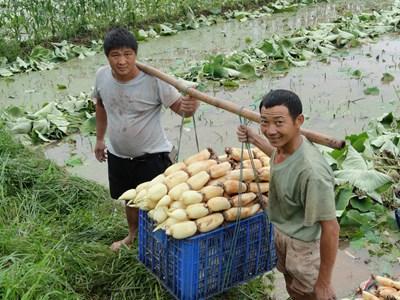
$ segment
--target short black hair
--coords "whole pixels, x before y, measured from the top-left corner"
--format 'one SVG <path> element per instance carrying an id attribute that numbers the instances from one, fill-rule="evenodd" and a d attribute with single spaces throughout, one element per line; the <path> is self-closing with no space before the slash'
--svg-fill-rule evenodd
<path id="1" fill-rule="evenodd" d="M 111 50 L 115 49 L 124 48 L 132 48 L 137 55 L 138 45 L 138 44 L 136 39 L 134 35 L 126 29 L 121 27 L 117 27 L 111 29 L 107 32 L 105 37 L 103 46 L 105 55 L 108 56 Z"/>
<path id="2" fill-rule="evenodd" d="M 259 107 L 260 113 L 263 106 L 265 108 L 270 108 L 276 106 L 282 105 L 287 107 L 290 115 L 294 121 L 302 112 L 302 104 L 300 99 L 297 94 L 288 90 L 282 89 L 275 89 L 277 90 L 272 90 L 265 95 L 263 97 Z"/>

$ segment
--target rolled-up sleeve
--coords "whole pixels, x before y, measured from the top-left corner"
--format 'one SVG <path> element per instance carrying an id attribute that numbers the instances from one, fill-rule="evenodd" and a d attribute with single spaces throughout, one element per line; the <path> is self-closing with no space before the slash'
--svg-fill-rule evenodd
<path id="1" fill-rule="evenodd" d="M 332 220 L 336 218 L 335 196 L 333 180 L 330 178 L 326 178 L 322 177 L 318 178 L 310 177 L 306 182 L 304 189 L 305 201 L 304 205 L 305 207 L 304 226 L 313 226 L 316 222 L 323 221 Z"/>
<path id="2" fill-rule="evenodd" d="M 162 105 L 166 108 L 170 107 L 173 104 L 181 97 L 181 95 L 177 89 L 173 86 L 159 79 L 157 79 L 159 92 L 159 95 Z"/>
<path id="3" fill-rule="evenodd" d="M 91 95 L 93 99 L 101 99 L 99 89 L 99 85 L 98 83 L 99 79 L 99 75 L 100 71 L 99 69 L 96 73 L 94 88 L 93 87 L 92 95 Z"/>

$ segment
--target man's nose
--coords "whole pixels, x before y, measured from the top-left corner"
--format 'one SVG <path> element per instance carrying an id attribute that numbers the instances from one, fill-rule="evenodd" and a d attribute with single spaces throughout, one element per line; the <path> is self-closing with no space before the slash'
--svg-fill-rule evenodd
<path id="1" fill-rule="evenodd" d="M 118 59 L 118 64 L 125 64 L 126 62 L 126 58 L 124 56 L 120 56 Z"/>
<path id="2" fill-rule="evenodd" d="M 277 133 L 276 126 L 272 125 L 271 125 L 267 127 L 266 132 L 268 135 L 275 135 Z"/>

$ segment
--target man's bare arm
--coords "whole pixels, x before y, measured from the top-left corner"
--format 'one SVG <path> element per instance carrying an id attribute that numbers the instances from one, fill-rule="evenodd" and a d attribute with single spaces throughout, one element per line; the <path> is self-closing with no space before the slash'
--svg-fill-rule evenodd
<path id="1" fill-rule="evenodd" d="M 107 158 L 107 156 L 105 152 L 106 148 L 104 139 L 105 139 L 106 130 L 107 126 L 107 115 L 103 103 L 101 99 L 95 99 L 96 103 L 96 141 L 95 150 L 94 150 L 96 158 L 101 162 L 105 161 Z"/>
<path id="2" fill-rule="evenodd" d="M 339 234 L 340 228 L 338 223 L 336 219 L 326 221 L 320 221 L 321 227 L 320 252 L 320 268 L 319 273 L 315 287 L 315 292 L 318 300 L 320 299 L 322 300 L 335 299 L 335 294 L 332 285 L 332 275 L 337 253 L 339 241 Z"/>
<path id="3" fill-rule="evenodd" d="M 101 99 L 95 99 L 96 103 L 96 139 L 99 141 L 104 141 L 107 125 L 107 116 L 103 103 Z"/>
<path id="4" fill-rule="evenodd" d="M 258 135 L 257 133 L 257 135 L 254 139 L 253 145 L 257 147 L 270 157 L 271 157 L 272 154 L 275 148 L 269 143 L 268 139 L 261 135 Z"/>
<path id="5" fill-rule="evenodd" d="M 267 154 L 270 158 L 272 154 L 274 150 L 274 149 L 269 142 L 265 137 L 259 134 L 253 129 L 245 125 L 239 125 L 236 132 L 239 140 L 241 142 L 247 142 L 257 147 L 266 154 Z"/>
<path id="6" fill-rule="evenodd" d="M 199 105 L 199 101 L 189 96 L 182 96 L 170 106 L 170 109 L 179 115 L 187 117 L 189 117 L 193 116 L 196 110 L 198 109 Z"/>

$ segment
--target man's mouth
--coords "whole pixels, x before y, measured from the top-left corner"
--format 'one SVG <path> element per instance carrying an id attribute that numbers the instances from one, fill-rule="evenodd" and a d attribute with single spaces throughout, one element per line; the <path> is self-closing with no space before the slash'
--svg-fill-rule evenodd
<path id="1" fill-rule="evenodd" d="M 127 69 L 127 67 L 118 67 L 116 68 L 120 71 L 126 71 Z"/>
<path id="2" fill-rule="evenodd" d="M 275 142 L 279 140 L 281 138 L 277 137 L 268 137 L 268 138 L 271 142 Z"/>

